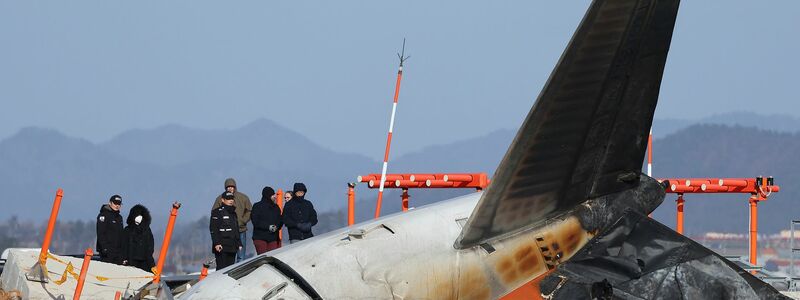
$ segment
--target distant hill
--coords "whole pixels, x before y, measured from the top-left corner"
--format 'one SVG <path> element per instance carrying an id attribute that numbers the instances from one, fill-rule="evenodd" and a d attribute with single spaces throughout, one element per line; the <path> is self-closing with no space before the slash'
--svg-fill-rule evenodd
<path id="1" fill-rule="evenodd" d="M 766 115 L 750 112 L 729 112 L 714 115 L 696 120 L 682 119 L 655 119 L 653 125 L 654 135 L 658 138 L 662 138 L 693 125 L 704 124 L 712 124 L 734 126 L 752 127 L 770 131 L 776 131 L 789 133 L 800 132 L 800 118 L 783 114 L 776 114 Z"/>
<path id="2" fill-rule="evenodd" d="M 241 190 L 249 195 L 253 202 L 260 200 L 261 187 L 268 184 L 278 188 L 289 189 L 295 181 L 304 181 L 309 187 L 309 197 L 321 211 L 333 209 L 344 203 L 345 183 L 359 174 L 376 168 L 379 164 L 363 156 L 334 152 L 313 143 L 301 135 L 266 120 L 259 120 L 236 130 L 198 130 L 172 125 L 150 130 L 137 130 L 124 133 L 106 143 L 96 145 L 86 140 L 68 137 L 54 130 L 35 128 L 27 128 L 0 142 L 0 189 L 8 194 L 2 197 L 12 204 L 0 211 L 0 220 L 15 215 L 25 218 L 47 218 L 56 187 L 64 187 L 65 195 L 60 217 L 66 219 L 81 219 L 94 218 L 99 207 L 110 195 L 120 193 L 129 207 L 138 202 L 151 207 L 156 217 L 160 214 L 165 216 L 172 201 L 181 201 L 186 204 L 180 213 L 191 219 L 208 213 L 215 196 L 223 191 L 223 180 L 228 177 L 236 178 Z"/>
<path id="3" fill-rule="evenodd" d="M 775 177 L 776 184 L 781 185 L 782 190 L 759 205 L 759 229 L 763 232 L 775 232 L 788 227 L 790 219 L 800 219 L 800 189 L 796 184 L 800 178 L 800 135 L 793 133 L 782 133 L 738 126 L 710 125 L 694 125 L 664 138 L 654 141 L 654 177 L 752 177 L 760 175 Z M 685 224 L 688 234 L 709 231 L 747 232 L 748 208 L 747 195 L 687 195 L 685 206 Z M 668 195 L 668 197 L 655 213 L 655 217 L 667 225 L 675 226 L 675 195 Z"/>

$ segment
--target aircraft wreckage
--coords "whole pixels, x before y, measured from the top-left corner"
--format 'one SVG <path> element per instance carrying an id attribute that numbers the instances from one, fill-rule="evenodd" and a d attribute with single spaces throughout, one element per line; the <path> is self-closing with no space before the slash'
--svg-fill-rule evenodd
<path id="1" fill-rule="evenodd" d="M 180 299 L 527 299 L 543 298 L 572 299 L 720 299 L 782 299 L 786 297 L 723 257 L 646 216 L 663 202 L 665 186 L 640 172 L 680 1 L 676 0 L 597 0 L 593 1 L 500 164 L 489 186 L 481 192 L 355 225 L 269 252 L 215 272 L 176 296 Z"/>
<path id="2" fill-rule="evenodd" d="M 664 185 L 640 172 L 678 9 L 678 0 L 596 1 L 592 3 L 494 175 L 492 182 L 482 194 L 470 195 L 350 227 L 271 252 L 217 272 L 188 290 L 181 299 L 201 299 L 231 297 L 275 299 L 280 298 L 468 299 L 529 298 L 545 296 L 562 299 L 615 298 L 647 299 L 750 298 L 772 299 L 785 297 L 770 286 L 718 255 L 646 216 L 664 200 Z M 541 295 L 525 294 L 537 290 L 530 285 L 540 284 Z"/>

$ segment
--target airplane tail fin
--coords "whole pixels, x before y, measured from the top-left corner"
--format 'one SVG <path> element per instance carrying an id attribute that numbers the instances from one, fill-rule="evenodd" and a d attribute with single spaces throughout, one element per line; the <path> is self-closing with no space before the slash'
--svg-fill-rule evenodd
<path id="1" fill-rule="evenodd" d="M 493 178 L 455 244 L 456 248 L 465 248 L 537 225 L 572 208 L 588 199 L 632 188 L 637 185 L 649 130 L 651 125 L 680 0 L 594 0 L 499 166 Z"/>

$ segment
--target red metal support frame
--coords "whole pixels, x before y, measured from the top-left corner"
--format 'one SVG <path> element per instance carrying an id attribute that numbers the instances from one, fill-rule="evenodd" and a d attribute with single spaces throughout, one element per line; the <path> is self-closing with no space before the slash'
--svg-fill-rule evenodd
<path id="1" fill-rule="evenodd" d="M 402 190 L 402 194 L 401 198 L 402 202 L 402 211 L 404 212 L 408 211 L 409 205 L 409 199 L 408 188 L 403 188 Z"/>
<path id="2" fill-rule="evenodd" d="M 752 196 L 749 200 L 749 257 L 749 261 L 753 266 L 757 265 L 757 250 L 758 214 L 758 199 L 756 196 Z"/>
<path id="3" fill-rule="evenodd" d="M 480 192 L 487 187 L 490 181 L 486 173 L 409 173 L 407 174 L 372 174 L 362 175 L 357 177 L 357 182 L 367 183 L 368 188 L 398 188 L 404 190 L 401 198 L 403 211 L 407 211 L 409 207 L 409 197 L 408 190 L 418 188 L 430 189 L 431 188 L 470 188 Z M 352 226 L 350 216 L 354 210 L 354 202 L 350 206 L 350 188 L 348 183 L 348 224 Z M 379 202 L 377 207 L 381 207 L 381 202 Z M 385 180 L 381 185 L 381 179 Z M 376 213 L 376 218 L 380 215 Z M 382 199 L 381 195 L 378 199 Z"/>
<path id="4" fill-rule="evenodd" d="M 355 221 L 355 183 L 348 183 L 348 194 L 347 192 L 348 200 L 348 226 L 350 226 L 354 225 Z"/>
<path id="5" fill-rule="evenodd" d="M 684 178 L 660 179 L 661 182 L 667 182 L 666 193 L 678 193 L 676 220 L 677 218 L 676 231 L 682 234 L 684 230 L 683 223 L 684 206 L 683 193 L 701 193 L 705 194 L 714 193 L 728 193 L 751 194 L 748 199 L 749 205 L 749 246 L 749 262 L 755 266 L 757 263 L 757 253 L 758 243 L 757 239 L 758 229 L 758 202 L 765 201 L 774 192 L 780 192 L 780 187 L 774 184 L 774 179 L 771 177 L 765 178 L 761 176 L 753 178 Z"/>
<path id="6" fill-rule="evenodd" d="M 684 218 L 684 203 L 685 201 L 683 197 L 683 193 L 678 193 L 678 197 L 676 201 L 677 205 L 676 224 L 676 232 L 683 234 Z"/>

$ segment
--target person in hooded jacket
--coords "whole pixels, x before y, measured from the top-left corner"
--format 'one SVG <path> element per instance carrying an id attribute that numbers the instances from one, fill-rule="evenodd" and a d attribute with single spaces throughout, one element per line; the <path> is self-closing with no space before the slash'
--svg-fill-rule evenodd
<path id="1" fill-rule="evenodd" d="M 238 251 L 242 248 L 242 243 L 240 239 L 238 221 L 236 213 L 235 200 L 235 194 L 230 192 L 225 192 L 220 196 L 221 206 L 212 210 L 209 228 L 212 242 L 212 250 L 215 255 L 216 261 L 216 269 L 220 270 L 235 263 L 236 255 Z"/>
<path id="2" fill-rule="evenodd" d="M 119 264 L 123 264 L 122 244 L 123 220 L 120 211 L 122 203 L 122 198 L 118 195 L 112 195 L 108 203 L 101 206 L 100 211 L 97 217 L 96 228 L 97 241 L 96 244 L 97 251 L 99 252 L 101 261 L 109 263 Z"/>
<path id="3" fill-rule="evenodd" d="M 155 265 L 153 257 L 154 249 L 154 238 L 150 227 L 151 221 L 151 216 L 148 209 L 144 206 L 138 204 L 132 207 L 127 218 L 127 225 L 124 229 L 122 237 L 122 242 L 123 264 L 141 269 L 150 272 Z"/>
<path id="4" fill-rule="evenodd" d="M 279 233 L 283 225 L 280 207 L 276 204 L 277 196 L 271 186 L 263 187 L 261 200 L 253 205 L 253 210 L 251 216 L 251 220 L 253 224 L 253 241 L 257 254 L 259 254 L 279 248 Z"/>
<path id="5" fill-rule="evenodd" d="M 246 245 L 247 235 L 247 223 L 250 222 L 252 209 L 252 205 L 249 197 L 245 194 L 240 192 L 237 187 L 236 182 L 233 178 L 228 178 L 224 181 L 226 192 L 234 193 L 234 205 L 236 208 L 236 214 L 238 219 L 240 236 L 243 246 L 240 251 L 237 251 L 236 262 L 240 261 L 247 257 L 247 249 Z M 221 205 L 221 196 L 218 196 L 215 201 L 212 207 L 212 210 L 219 208 Z"/>
<path id="6" fill-rule="evenodd" d="M 311 202 L 304 197 L 307 192 L 306 186 L 302 183 L 295 183 L 293 188 L 294 192 L 294 196 L 291 201 L 287 202 L 284 207 L 283 218 L 284 223 L 288 229 L 289 234 L 290 244 L 309 238 L 314 236 L 312 232 L 312 227 L 318 223 L 317 214 Z"/>

